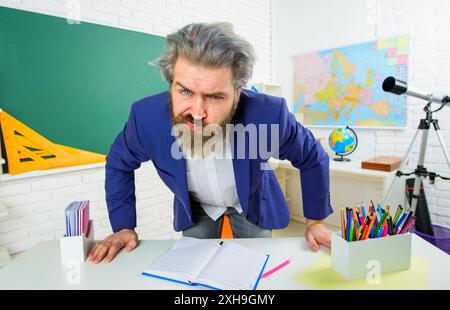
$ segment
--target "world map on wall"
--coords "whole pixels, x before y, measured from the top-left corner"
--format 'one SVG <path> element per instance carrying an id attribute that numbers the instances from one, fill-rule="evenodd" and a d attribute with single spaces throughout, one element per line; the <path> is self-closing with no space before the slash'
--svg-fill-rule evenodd
<path id="1" fill-rule="evenodd" d="M 323 126 L 382 127 L 406 127 L 407 108 L 405 96 L 400 96 L 384 92 L 381 87 L 385 77 L 392 76 L 403 81 L 407 81 L 409 46 L 409 36 L 398 36 L 355 45 L 298 55 L 293 57 L 294 77 L 294 100 L 293 113 L 303 113 L 303 125 Z"/>

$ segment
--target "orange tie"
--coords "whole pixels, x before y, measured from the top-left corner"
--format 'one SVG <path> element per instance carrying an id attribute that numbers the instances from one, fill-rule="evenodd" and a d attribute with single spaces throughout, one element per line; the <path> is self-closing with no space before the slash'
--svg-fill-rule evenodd
<path id="1" fill-rule="evenodd" d="M 222 239 L 233 239 L 233 235 L 229 217 L 228 215 L 224 214 L 223 217 L 223 222 L 221 236 Z"/>

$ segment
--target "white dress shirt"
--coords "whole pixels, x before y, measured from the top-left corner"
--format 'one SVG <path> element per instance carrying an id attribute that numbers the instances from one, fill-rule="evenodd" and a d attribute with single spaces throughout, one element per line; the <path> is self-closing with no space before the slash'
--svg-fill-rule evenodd
<path id="1" fill-rule="evenodd" d="M 205 212 L 212 220 L 216 221 L 225 212 L 227 207 L 234 207 L 240 213 L 242 213 L 242 208 L 240 204 L 237 192 L 229 142 L 225 142 L 225 158 L 218 158 L 212 154 L 204 158 L 194 158 L 186 157 L 186 166 L 188 189 L 192 198 L 200 203 Z"/>

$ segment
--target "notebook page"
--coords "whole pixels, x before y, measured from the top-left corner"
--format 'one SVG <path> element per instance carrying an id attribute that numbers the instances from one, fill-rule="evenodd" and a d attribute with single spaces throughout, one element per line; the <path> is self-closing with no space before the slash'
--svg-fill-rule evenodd
<path id="1" fill-rule="evenodd" d="M 205 267 L 200 273 L 195 280 L 196 283 L 204 284 L 221 289 L 229 289 L 252 290 L 259 278 L 267 259 L 267 255 L 232 242 L 225 241 L 221 247 Z"/>
<path id="2" fill-rule="evenodd" d="M 146 269 L 143 273 L 149 275 L 155 275 L 177 280 L 181 280 L 185 282 L 191 282 L 207 263 L 220 247 L 220 245 L 216 242 L 184 237 L 180 239 L 164 254 Z"/>
<path id="3" fill-rule="evenodd" d="M 72 207 L 75 203 L 76 202 L 71 202 L 66 208 L 64 212 L 65 212 L 66 224 L 66 231 L 65 236 L 73 236 L 72 232 L 73 220 L 71 215 L 71 211 Z"/>

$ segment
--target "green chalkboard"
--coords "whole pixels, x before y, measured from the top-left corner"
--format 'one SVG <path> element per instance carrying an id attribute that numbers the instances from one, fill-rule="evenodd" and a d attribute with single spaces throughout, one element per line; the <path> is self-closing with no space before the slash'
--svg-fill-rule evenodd
<path id="1" fill-rule="evenodd" d="M 157 36 L 89 23 L 69 24 L 66 19 L 18 10 L 0 7 L 0 108 L 53 142 L 106 155 L 111 144 L 126 122 L 131 104 L 138 99 L 166 90 L 168 85 L 160 76 L 158 70 L 147 63 L 160 55 L 165 45 L 165 38 Z"/>

